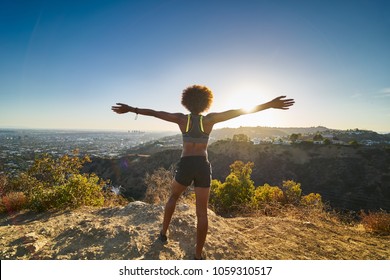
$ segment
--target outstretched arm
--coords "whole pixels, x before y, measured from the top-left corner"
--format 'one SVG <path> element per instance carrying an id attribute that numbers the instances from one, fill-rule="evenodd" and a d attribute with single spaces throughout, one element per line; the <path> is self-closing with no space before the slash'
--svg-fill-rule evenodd
<path id="1" fill-rule="evenodd" d="M 117 113 L 120 114 L 131 112 L 142 115 L 152 116 L 166 121 L 173 122 L 179 124 L 183 119 L 184 114 L 178 113 L 170 113 L 161 111 L 157 111 L 150 109 L 144 109 L 130 106 L 126 104 L 120 103 L 116 103 L 116 106 L 112 106 L 112 110 Z"/>
<path id="2" fill-rule="evenodd" d="M 231 110 L 219 113 L 211 113 L 207 115 L 207 117 L 210 121 L 210 122 L 215 124 L 216 123 L 225 121 L 239 116 L 251 113 L 253 113 L 272 108 L 277 109 L 287 110 L 290 107 L 295 103 L 294 99 L 286 99 L 285 100 L 286 96 L 280 96 L 266 103 L 258 105 L 253 108 L 249 110 L 241 109 Z"/>

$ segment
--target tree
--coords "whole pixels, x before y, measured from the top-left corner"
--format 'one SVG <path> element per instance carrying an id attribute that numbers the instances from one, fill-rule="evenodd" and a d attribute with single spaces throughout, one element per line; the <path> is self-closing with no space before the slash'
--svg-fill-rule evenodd
<path id="1" fill-rule="evenodd" d="M 356 147 L 359 146 L 359 143 L 355 140 L 353 140 L 348 143 L 350 146 Z"/>
<path id="2" fill-rule="evenodd" d="M 297 133 L 294 133 L 290 135 L 290 141 L 294 142 L 294 143 L 302 136 L 301 133 L 295 134 Z"/>
<path id="3" fill-rule="evenodd" d="M 233 141 L 236 142 L 250 142 L 250 140 L 249 136 L 248 136 L 245 134 L 235 134 L 233 137 Z"/>
<path id="4" fill-rule="evenodd" d="M 323 136 L 319 133 L 318 133 L 313 137 L 313 141 L 323 141 Z"/>

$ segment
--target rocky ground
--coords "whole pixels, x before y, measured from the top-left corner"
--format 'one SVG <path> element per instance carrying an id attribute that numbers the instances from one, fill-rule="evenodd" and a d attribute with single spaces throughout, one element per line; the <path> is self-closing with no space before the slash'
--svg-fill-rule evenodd
<path id="1" fill-rule="evenodd" d="M 187 204 L 178 205 L 168 233 L 168 243 L 162 244 L 157 238 L 161 225 L 163 214 L 163 206 L 152 205 L 137 201 L 122 207 L 100 208 L 83 208 L 78 210 L 44 213 L 23 212 L 11 214 L 1 214 L 0 219 L 0 259 L 103 259 L 107 260 L 118 259 L 193 259 L 196 229 L 195 207 Z M 344 259 L 359 260 L 390 260 L 390 236 L 378 236 L 366 232 L 361 225 L 345 225 L 329 215 L 284 215 L 273 217 L 261 215 L 253 217 L 223 218 L 209 211 L 209 232 L 205 247 L 206 259 L 227 259 L 312 260 L 340 260 Z"/>

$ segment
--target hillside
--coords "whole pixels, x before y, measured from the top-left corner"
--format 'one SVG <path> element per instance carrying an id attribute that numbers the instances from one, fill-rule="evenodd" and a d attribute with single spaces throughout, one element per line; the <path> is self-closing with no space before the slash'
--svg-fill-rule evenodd
<path id="1" fill-rule="evenodd" d="M 252 177 L 257 187 L 266 183 L 273 185 L 280 185 L 283 180 L 292 180 L 301 183 L 303 192 L 307 194 L 312 192 L 321 194 L 324 201 L 329 202 L 332 207 L 357 211 L 361 209 L 371 210 L 390 209 L 390 150 L 384 147 L 329 145 L 300 144 L 294 145 L 276 145 L 268 144 L 256 145 L 247 142 L 217 141 L 209 146 L 209 158 L 213 167 L 213 178 L 223 181 L 230 172 L 229 165 L 237 160 L 254 162 Z M 178 160 L 182 151 L 175 149 L 158 152 L 145 156 L 134 154 L 115 159 L 108 159 L 96 158 L 84 168 L 86 172 L 94 172 L 106 179 L 110 179 L 114 185 L 122 185 L 124 194 L 135 199 L 143 199 L 146 188 L 144 181 L 146 173 L 150 174 L 159 167 L 170 169 Z"/>
<path id="2" fill-rule="evenodd" d="M 368 141 L 385 144 L 386 143 L 390 143 L 390 134 L 380 134 L 374 131 L 357 129 L 343 130 L 332 129 L 321 126 L 313 127 L 261 127 L 256 127 L 223 128 L 214 130 L 210 136 L 216 140 L 222 140 L 228 138 L 233 138 L 234 135 L 241 134 L 247 135 L 251 139 L 257 138 L 259 139 L 272 138 L 270 139 L 282 137 L 289 138 L 290 135 L 295 134 L 300 134 L 303 139 L 313 139 L 313 135 L 317 134 L 326 135 L 332 139 L 337 139 L 346 143 L 354 140 L 360 143 L 364 143 Z"/>
<path id="3" fill-rule="evenodd" d="M 303 135 L 308 134 L 314 134 L 318 132 L 322 133 L 330 130 L 325 127 L 320 126 L 316 127 L 289 128 L 267 127 L 247 127 L 243 126 L 238 128 L 226 128 L 216 129 L 211 132 L 211 137 L 217 140 L 225 139 L 229 138 L 233 138 L 234 135 L 238 134 L 242 134 L 247 135 L 250 139 L 257 138 L 263 139 L 266 138 L 283 137 L 287 137 L 294 133 L 299 133 Z"/>
<path id="4" fill-rule="evenodd" d="M 195 210 L 193 206 L 179 203 L 168 234 L 169 240 L 168 244 L 161 244 L 156 238 L 159 232 L 163 214 L 163 207 L 137 201 L 123 207 L 103 208 L 83 208 L 78 210 L 36 214 L 29 212 L 16 213 L 12 215 L 0 214 L 0 259 L 135 259 L 192 259 L 195 239 Z M 276 217 L 263 216 L 232 218 L 222 218 L 209 211 L 210 226 L 205 248 L 207 259 L 256 259 L 285 260 L 298 259 L 330 260 L 355 259 L 390 260 L 390 236 L 375 236 L 365 232 L 361 225 L 345 225 L 326 214 L 310 215 L 303 213 L 289 213 Z"/>
<path id="5" fill-rule="evenodd" d="M 329 202 L 332 207 L 352 210 L 369 209 L 374 210 L 383 209 L 390 210 L 390 150 L 386 148 L 361 146 L 357 147 L 338 145 L 316 145 L 310 144 L 288 145 L 254 145 L 250 143 L 230 142 L 216 142 L 210 149 L 210 158 L 214 168 L 214 178 L 223 179 L 229 172 L 228 165 L 235 160 L 254 161 L 252 177 L 256 185 L 262 185 L 266 183 L 279 186 L 282 181 L 291 179 L 302 184 L 303 193 L 320 193 L 325 201 Z"/>

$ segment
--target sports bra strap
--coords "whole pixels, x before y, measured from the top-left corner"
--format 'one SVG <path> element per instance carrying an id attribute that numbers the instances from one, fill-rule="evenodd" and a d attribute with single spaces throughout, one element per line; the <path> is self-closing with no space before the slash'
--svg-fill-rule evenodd
<path id="1" fill-rule="evenodd" d="M 188 113 L 187 118 L 186 133 L 190 132 L 189 131 L 190 124 L 191 114 L 189 114 Z M 199 122 L 200 128 L 200 130 L 204 133 L 203 121 L 203 117 L 201 114 Z"/>
<path id="2" fill-rule="evenodd" d="M 204 133 L 203 122 L 203 116 L 200 116 L 200 128 L 203 133 Z"/>
<path id="3" fill-rule="evenodd" d="M 190 122 L 190 114 L 187 115 L 188 117 L 186 129 L 186 134 L 189 130 Z"/>
<path id="4" fill-rule="evenodd" d="M 209 138 L 209 135 L 204 132 L 203 120 L 203 116 L 201 115 L 196 115 L 192 116 L 190 113 L 187 118 L 187 121 L 186 130 L 183 134 L 183 142 L 202 143 L 207 143 Z M 192 119 L 192 125 L 191 122 L 191 117 Z"/>

